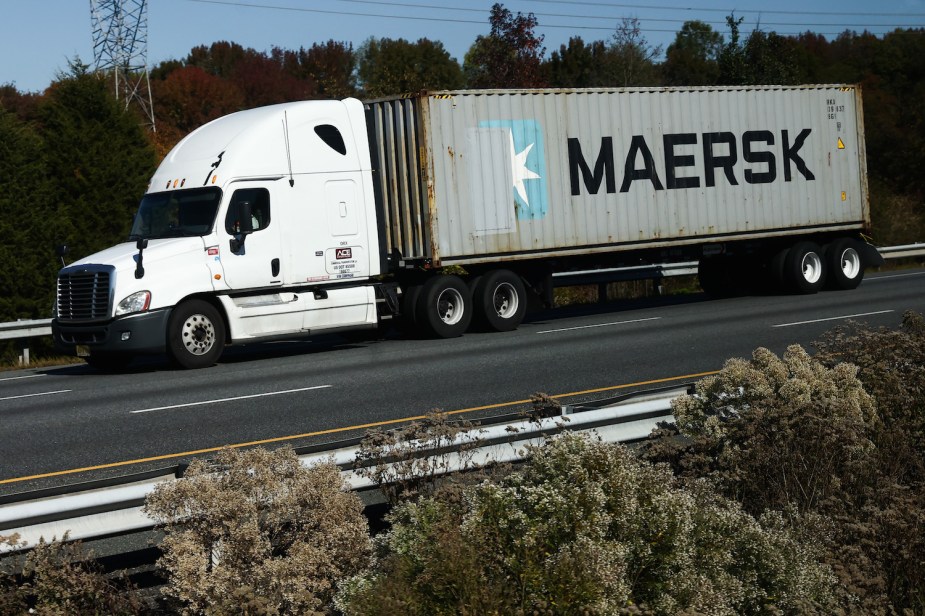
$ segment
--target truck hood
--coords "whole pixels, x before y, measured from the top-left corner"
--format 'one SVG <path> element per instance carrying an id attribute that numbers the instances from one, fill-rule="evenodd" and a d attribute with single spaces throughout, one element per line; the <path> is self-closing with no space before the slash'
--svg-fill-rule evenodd
<path id="1" fill-rule="evenodd" d="M 154 269 L 159 261 L 181 257 L 191 253 L 195 253 L 200 256 L 204 250 L 205 245 L 202 237 L 183 237 L 176 238 L 149 240 L 148 246 L 143 252 L 143 264 L 146 270 Z M 137 257 L 139 252 L 134 242 L 125 242 L 88 256 L 64 268 L 65 270 L 90 265 L 107 265 L 112 266 L 118 271 L 136 268 Z"/>

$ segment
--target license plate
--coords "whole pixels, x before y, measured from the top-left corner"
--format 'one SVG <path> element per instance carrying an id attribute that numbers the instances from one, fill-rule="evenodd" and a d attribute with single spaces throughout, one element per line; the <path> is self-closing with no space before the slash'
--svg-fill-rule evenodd
<path id="1" fill-rule="evenodd" d="M 90 356 L 90 350 L 88 346 L 84 345 L 76 345 L 76 355 L 79 357 L 86 357 Z"/>

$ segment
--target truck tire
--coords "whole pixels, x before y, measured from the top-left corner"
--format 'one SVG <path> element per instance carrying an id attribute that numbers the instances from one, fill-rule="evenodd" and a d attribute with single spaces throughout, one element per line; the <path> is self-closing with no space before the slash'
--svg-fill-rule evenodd
<path id="1" fill-rule="evenodd" d="M 824 254 L 819 246 L 813 242 L 807 241 L 800 241 L 788 250 L 783 265 L 783 280 L 791 291 L 802 294 L 812 294 L 817 292 L 824 286 L 826 278 L 826 262 Z"/>
<path id="2" fill-rule="evenodd" d="M 525 286 L 520 277 L 512 271 L 502 269 L 490 271 L 474 279 L 470 285 L 474 309 L 473 321 L 479 328 L 499 332 L 513 331 L 522 323 L 527 307 Z"/>
<path id="3" fill-rule="evenodd" d="M 738 281 L 734 280 L 731 269 L 731 265 L 728 259 L 717 257 L 703 257 L 698 264 L 698 281 L 702 290 L 709 295 L 722 298 L 735 296 L 738 291 Z"/>
<path id="4" fill-rule="evenodd" d="M 828 271 L 827 282 L 827 287 L 838 290 L 849 290 L 857 288 L 864 276 L 864 263 L 856 240 L 852 238 L 838 238 L 825 247 L 825 259 Z"/>
<path id="5" fill-rule="evenodd" d="M 401 313 L 398 320 L 399 329 L 406 335 L 417 335 L 421 330 L 417 312 L 422 285 L 410 285 L 403 287 L 400 306 L 401 306 Z"/>
<path id="6" fill-rule="evenodd" d="M 210 366 L 216 363 L 224 348 L 225 342 L 225 332 L 224 323 L 217 309 L 207 302 L 200 300 L 189 300 L 180 304 L 171 315 L 167 333 L 167 346 L 170 357 L 177 365 L 187 369 L 196 369 Z"/>
<path id="7" fill-rule="evenodd" d="M 425 332 L 439 338 L 450 338 L 462 335 L 468 328 L 472 318 L 472 301 L 468 286 L 456 275 L 436 275 L 426 281 L 421 289 L 415 316 L 418 323 Z"/>

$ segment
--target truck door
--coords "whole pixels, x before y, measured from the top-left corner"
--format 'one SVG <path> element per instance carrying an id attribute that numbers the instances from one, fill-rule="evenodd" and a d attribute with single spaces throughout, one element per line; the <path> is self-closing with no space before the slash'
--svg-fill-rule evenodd
<path id="1" fill-rule="evenodd" d="M 220 248 L 225 279 L 230 287 L 237 290 L 281 286 L 286 265 L 280 240 L 282 218 L 274 208 L 271 189 L 264 185 L 236 183 L 229 204 L 220 236 L 225 240 Z M 241 214 L 246 208 L 245 203 L 250 205 L 252 233 L 241 235 Z"/>

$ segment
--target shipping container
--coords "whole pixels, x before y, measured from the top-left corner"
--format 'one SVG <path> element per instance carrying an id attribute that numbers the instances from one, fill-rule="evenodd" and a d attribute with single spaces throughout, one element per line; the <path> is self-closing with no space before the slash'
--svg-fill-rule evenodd
<path id="1" fill-rule="evenodd" d="M 560 90 L 479 90 L 448 92 L 376 101 L 367 105 L 372 143 L 378 166 L 389 249 L 397 249 L 406 260 L 422 259 L 446 265 L 636 249 L 771 236 L 862 230 L 869 226 L 863 129 L 859 87 L 815 85 L 787 87 L 762 86 L 658 89 Z"/>

